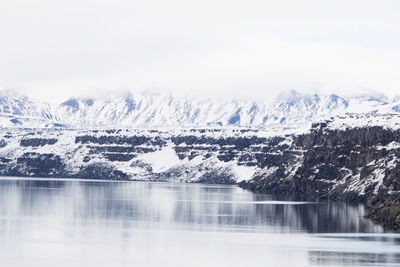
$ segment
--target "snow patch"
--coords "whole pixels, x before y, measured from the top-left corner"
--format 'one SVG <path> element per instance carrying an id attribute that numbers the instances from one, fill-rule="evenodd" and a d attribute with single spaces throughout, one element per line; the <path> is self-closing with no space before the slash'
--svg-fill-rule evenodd
<path id="1" fill-rule="evenodd" d="M 249 181 L 254 175 L 257 169 L 254 167 L 246 166 L 234 164 L 231 166 L 231 168 L 235 175 L 237 179 L 237 182 L 244 181 Z"/>
<path id="2" fill-rule="evenodd" d="M 138 157 L 137 159 L 151 165 L 154 172 L 158 173 L 166 170 L 183 163 L 185 161 L 181 161 L 175 152 L 175 150 L 170 146 L 166 146 L 168 147 L 165 147 L 160 150 L 153 152 L 144 154 Z"/>

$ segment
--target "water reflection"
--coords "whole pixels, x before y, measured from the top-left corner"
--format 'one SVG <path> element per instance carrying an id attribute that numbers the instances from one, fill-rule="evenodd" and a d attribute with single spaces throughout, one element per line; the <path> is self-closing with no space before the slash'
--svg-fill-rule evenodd
<path id="1" fill-rule="evenodd" d="M 264 265 L 266 256 L 271 266 L 348 265 L 389 264 L 400 263 L 399 244 L 400 235 L 383 233 L 382 229 L 364 218 L 364 206 L 339 203 L 317 203 L 295 202 L 285 199 L 278 199 L 270 195 L 254 194 L 234 186 L 147 183 L 141 182 L 118 182 L 63 180 L 35 180 L 1 179 L 0 185 L 0 266 L 55 266 L 95 266 L 122 266 L 135 264 L 141 266 L 247 266 L 251 264 Z"/>
<path id="2" fill-rule="evenodd" d="M 333 251 L 310 251 L 309 254 L 310 263 L 314 265 L 325 265 L 352 266 L 356 265 L 361 266 L 376 266 L 377 263 L 385 263 L 391 266 L 397 266 L 400 262 L 400 254 L 380 253 L 359 253 L 355 252 Z"/>

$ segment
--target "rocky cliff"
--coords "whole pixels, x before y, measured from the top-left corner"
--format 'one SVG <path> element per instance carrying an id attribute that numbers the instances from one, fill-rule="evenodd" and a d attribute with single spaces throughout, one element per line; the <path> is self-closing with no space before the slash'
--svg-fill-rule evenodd
<path id="1" fill-rule="evenodd" d="M 248 181 L 241 181 L 240 186 L 254 191 L 263 192 L 293 194 L 303 197 L 315 197 L 323 199 L 342 199 L 350 201 L 367 201 L 370 206 L 370 218 L 392 229 L 400 229 L 400 131 L 394 124 L 387 125 L 380 123 L 376 124 L 372 120 L 359 127 L 338 127 L 337 119 L 314 124 L 309 133 L 293 136 L 293 145 L 287 149 L 291 151 L 302 151 L 302 156 L 293 161 L 293 158 L 282 156 L 281 163 L 260 172 Z M 384 116 L 379 117 L 375 122 L 383 122 L 388 119 L 400 122 L 397 116 Z M 365 116 L 353 115 L 349 121 L 365 120 Z M 371 115 L 366 117 L 377 119 Z M 294 166 L 290 170 L 287 166 Z"/>
<path id="2" fill-rule="evenodd" d="M 314 197 L 324 199 L 340 199 L 352 201 L 367 201 L 371 206 L 370 218 L 394 229 L 399 228 L 400 216 L 399 200 L 400 190 L 400 115 L 353 115 L 339 117 L 313 124 L 311 129 L 295 133 L 294 129 L 279 128 L 276 132 L 252 128 L 218 128 L 152 129 L 50 130 L 8 129 L 0 131 L 0 175 L 8 176 L 55 177 L 72 177 L 102 179 L 166 181 L 177 182 L 224 183 L 239 183 L 241 187 L 255 191 L 285 194 L 295 194 L 302 197 Z"/>
<path id="3" fill-rule="evenodd" d="M 271 136 L 257 129 L 236 128 L 226 129 L 217 128 L 211 129 L 195 128 L 193 129 L 123 129 L 101 130 L 34 130 L 24 129 L 0 131 L 0 175 L 43 177 L 71 177 L 105 179 L 175 181 L 214 183 L 232 183 L 251 178 L 256 172 L 276 163 L 280 154 L 287 154 L 292 157 L 287 149 L 290 136 Z"/>

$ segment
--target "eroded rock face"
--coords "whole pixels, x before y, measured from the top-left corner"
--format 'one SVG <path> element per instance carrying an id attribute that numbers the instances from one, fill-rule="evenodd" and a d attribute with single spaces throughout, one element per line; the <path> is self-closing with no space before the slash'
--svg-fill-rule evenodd
<path id="1" fill-rule="evenodd" d="M 7 159 L 7 164 L 1 165 L 3 174 L 13 176 L 23 176 L 46 177 L 61 177 L 66 175 L 65 169 L 65 165 L 62 160 L 60 156 L 50 153 L 42 153 L 28 152 L 23 154 L 14 161 Z"/>
<path id="2" fill-rule="evenodd" d="M 378 200 L 378 199 L 373 202 L 369 207 L 369 213 L 366 217 L 382 225 L 386 228 L 391 229 L 396 231 L 400 231 L 400 196 L 393 196 L 385 199 Z"/>
<path id="3" fill-rule="evenodd" d="M 124 173 L 123 172 L 111 167 L 111 166 L 104 164 L 91 164 L 80 169 L 78 173 L 73 175 L 74 177 L 90 179 L 98 179 L 117 180 L 127 180 L 129 177 Z"/>
<path id="4" fill-rule="evenodd" d="M 263 133 L 256 129 L 200 129 L 162 130 L 141 130 L 129 129 L 95 130 L 46 130 L 34 131 L 30 130 L 8 131 L 3 133 L 4 144 L 0 146 L 0 175 L 44 177 L 73 177 L 103 179 L 117 179 L 175 181 L 235 184 L 245 171 L 247 180 L 258 170 L 284 162 L 282 158 L 289 154 L 287 141 L 292 137 L 265 137 Z M 163 162 L 168 162 L 164 167 Z"/>
<path id="5" fill-rule="evenodd" d="M 49 139 L 43 138 L 25 138 L 20 141 L 20 145 L 23 147 L 29 147 L 29 146 L 33 147 L 37 147 L 47 145 L 52 145 L 56 143 L 57 141 L 57 139 L 53 138 L 47 138 Z"/>
<path id="6" fill-rule="evenodd" d="M 323 198 L 338 198 L 350 200 L 366 200 L 375 197 L 379 192 L 392 191 L 399 191 L 400 146 L 397 142 L 400 138 L 400 132 L 388 130 L 381 127 L 377 127 L 358 129 L 349 129 L 345 131 L 336 131 L 326 130 L 320 125 L 315 125 L 310 133 L 294 137 L 294 144 L 285 152 L 294 151 L 302 151 L 301 156 L 296 158 L 286 157 L 280 158 L 281 162 L 276 162 L 271 166 L 277 166 L 275 171 L 258 176 L 247 182 L 242 183 L 243 187 L 258 191 L 275 192 L 285 192 L 290 191 L 298 194 L 311 195 Z M 297 164 L 299 166 L 288 175 L 287 171 L 290 167 Z M 274 162 L 268 159 L 269 163 Z"/>
<path id="7" fill-rule="evenodd" d="M 370 210 L 370 218 L 392 229 L 398 229 L 400 220 L 398 207 L 400 192 L 400 131 L 381 127 L 373 127 L 355 128 L 343 130 L 330 130 L 326 124 L 314 124 L 310 133 L 305 134 L 294 137 L 293 145 L 287 151 L 302 151 L 302 155 L 290 162 L 288 157 L 281 158 L 285 161 L 276 165 L 276 169 L 270 169 L 248 181 L 241 182 L 240 186 L 254 191 L 276 193 L 295 194 L 302 197 L 315 197 L 323 199 L 343 199 L 349 201 L 367 201 L 371 203 Z M 289 172 L 290 166 L 298 166 Z"/>

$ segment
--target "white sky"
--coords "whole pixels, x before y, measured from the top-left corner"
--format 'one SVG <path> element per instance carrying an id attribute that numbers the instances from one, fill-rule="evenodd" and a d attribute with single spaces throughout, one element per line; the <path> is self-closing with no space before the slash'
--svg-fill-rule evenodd
<path id="1" fill-rule="evenodd" d="M 178 0 L 71 0 L 65 1 L 43 0 L 1 0 L 0 5 L 0 89 L 14 89 L 49 100 L 60 100 L 72 95 L 92 94 L 98 91 L 141 90 L 168 91 L 202 95 L 236 95 L 240 97 L 265 97 L 291 89 L 307 92 L 350 94 L 372 90 L 391 95 L 400 93 L 400 1 L 338 0 L 241 0 L 204 0 L 200 1 Z"/>

